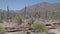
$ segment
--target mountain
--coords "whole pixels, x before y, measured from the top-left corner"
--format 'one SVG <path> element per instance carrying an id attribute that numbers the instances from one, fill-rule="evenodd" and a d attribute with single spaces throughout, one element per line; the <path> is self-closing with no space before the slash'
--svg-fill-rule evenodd
<path id="1" fill-rule="evenodd" d="M 60 12 L 60 3 L 53 3 L 41 2 L 43 3 L 38 3 L 34 5 L 26 7 L 26 10 L 27 12 L 32 11 L 36 11 L 34 10 L 39 11 L 46 11 L 46 10 L 50 11 L 54 11 L 59 10 Z M 21 10 L 19 11 L 24 11 L 24 8 Z"/>
<path id="2" fill-rule="evenodd" d="M 51 3 L 43 2 L 41 3 L 37 3 L 37 4 L 25 7 L 21 10 L 20 10 L 16 12 L 22 14 L 26 15 L 27 13 L 28 16 L 32 16 L 37 17 L 37 15 L 41 17 L 42 18 L 44 18 L 55 19 L 55 18 L 58 19 L 56 18 L 60 19 L 60 3 Z"/>

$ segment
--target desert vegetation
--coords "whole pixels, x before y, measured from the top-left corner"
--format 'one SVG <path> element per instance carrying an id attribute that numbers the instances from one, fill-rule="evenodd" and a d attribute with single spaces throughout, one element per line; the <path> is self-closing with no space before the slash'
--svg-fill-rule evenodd
<path id="1" fill-rule="evenodd" d="M 0 25 L 0 34 L 6 34 L 6 32 L 4 28 Z"/>
<path id="2" fill-rule="evenodd" d="M 49 31 L 48 30 L 45 25 L 41 22 L 37 21 L 35 21 L 32 25 L 31 23 L 31 27 L 34 32 L 40 32 L 41 33 Z"/>

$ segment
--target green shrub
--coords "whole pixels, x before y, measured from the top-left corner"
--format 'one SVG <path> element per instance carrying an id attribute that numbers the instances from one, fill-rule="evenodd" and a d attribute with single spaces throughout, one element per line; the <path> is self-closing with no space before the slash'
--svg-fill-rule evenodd
<path id="1" fill-rule="evenodd" d="M 17 24 L 21 24 L 22 22 L 22 16 L 16 16 L 14 19 L 16 23 L 17 21 Z"/>
<path id="2" fill-rule="evenodd" d="M 47 29 L 43 23 L 38 21 L 35 21 L 31 26 L 32 30 L 35 32 L 47 32 Z"/>
<path id="3" fill-rule="evenodd" d="M 6 33 L 4 28 L 1 26 L 0 27 L 0 34 L 5 34 Z"/>
<path id="4" fill-rule="evenodd" d="M 34 18 L 30 18 L 28 21 L 29 26 L 30 25 L 33 24 L 34 20 L 35 22 Z"/>

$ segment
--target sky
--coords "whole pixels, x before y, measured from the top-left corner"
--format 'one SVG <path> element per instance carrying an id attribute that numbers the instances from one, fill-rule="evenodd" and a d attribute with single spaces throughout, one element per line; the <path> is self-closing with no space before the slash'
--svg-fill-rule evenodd
<path id="1" fill-rule="evenodd" d="M 43 2 L 54 3 L 59 3 L 60 1 L 60 0 L 0 0 L 0 9 L 6 10 L 7 8 L 6 7 L 8 6 L 10 10 L 20 10 L 26 6 L 34 5 L 35 4 Z"/>

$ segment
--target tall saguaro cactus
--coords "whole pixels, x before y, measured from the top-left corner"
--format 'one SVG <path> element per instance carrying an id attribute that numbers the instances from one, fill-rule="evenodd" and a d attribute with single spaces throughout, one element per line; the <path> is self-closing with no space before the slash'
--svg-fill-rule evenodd
<path id="1" fill-rule="evenodd" d="M 5 17 L 4 12 L 4 10 L 2 14 L 2 19 L 6 19 L 3 17 Z"/>
<path id="2" fill-rule="evenodd" d="M 7 5 L 7 21 L 9 18 L 9 9 Z"/>
<path id="3" fill-rule="evenodd" d="M 3 10 L 0 14 L 0 20 L 3 20 L 4 18 L 4 12 Z"/>
<path id="4" fill-rule="evenodd" d="M 45 18 L 47 21 L 47 15 L 48 11 L 46 9 Z"/>
<path id="5" fill-rule="evenodd" d="M 23 13 L 25 14 L 23 14 L 25 18 L 26 12 L 26 7 L 25 7 Z"/>

